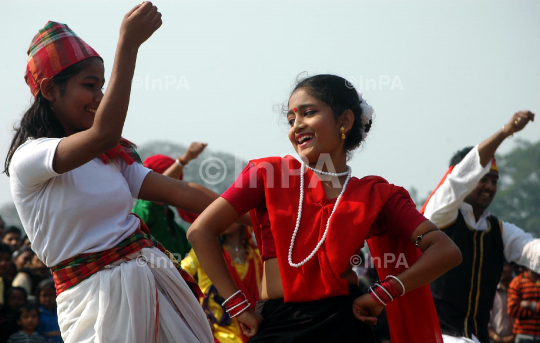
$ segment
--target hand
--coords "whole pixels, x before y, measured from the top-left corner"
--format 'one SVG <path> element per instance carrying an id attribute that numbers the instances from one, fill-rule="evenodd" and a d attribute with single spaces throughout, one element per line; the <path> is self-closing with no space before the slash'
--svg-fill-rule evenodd
<path id="1" fill-rule="evenodd" d="M 514 114 L 508 123 L 504 125 L 503 133 L 507 138 L 515 133 L 520 131 L 526 126 L 529 121 L 534 121 L 535 114 L 529 111 L 519 111 Z"/>
<path id="2" fill-rule="evenodd" d="M 532 304 L 531 301 L 528 301 L 524 300 L 520 302 L 520 307 L 523 308 L 530 308 Z"/>
<path id="3" fill-rule="evenodd" d="M 194 142 L 190 144 L 190 145 L 183 155 L 179 160 L 183 163 L 181 164 L 186 164 L 190 161 L 198 157 L 203 151 L 206 147 L 207 143 Z"/>
<path id="4" fill-rule="evenodd" d="M 157 7 L 153 6 L 151 2 L 147 1 L 136 6 L 125 15 L 120 28 L 120 41 L 126 44 L 129 44 L 136 48 L 137 48 L 149 38 L 162 24 L 161 13 L 157 11 Z"/>
<path id="5" fill-rule="evenodd" d="M 248 337 L 252 337 L 258 332 L 260 325 L 263 321 L 263 317 L 249 308 L 237 317 L 241 327 L 243 333 Z"/>
<path id="6" fill-rule="evenodd" d="M 375 325 L 377 322 L 377 316 L 381 313 L 385 306 L 380 305 L 369 293 L 363 295 L 359 297 L 354 300 L 352 308 L 354 316 L 362 322 L 371 325 Z"/>

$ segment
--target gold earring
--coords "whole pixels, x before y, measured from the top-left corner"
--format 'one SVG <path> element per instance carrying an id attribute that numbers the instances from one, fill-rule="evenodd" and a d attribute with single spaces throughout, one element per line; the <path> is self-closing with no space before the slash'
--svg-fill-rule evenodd
<path id="1" fill-rule="evenodd" d="M 346 139 L 345 132 L 345 128 L 343 127 L 342 126 L 340 130 L 341 132 L 341 137 L 344 141 Z"/>

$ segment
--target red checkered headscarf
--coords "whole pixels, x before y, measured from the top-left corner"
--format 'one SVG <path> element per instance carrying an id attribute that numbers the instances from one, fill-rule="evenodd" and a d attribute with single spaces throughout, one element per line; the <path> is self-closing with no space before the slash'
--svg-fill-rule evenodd
<path id="1" fill-rule="evenodd" d="M 67 25 L 50 21 L 34 37 L 27 53 L 28 59 L 25 77 L 25 81 L 29 86 L 32 94 L 35 98 L 40 90 L 41 81 L 45 78 L 51 78 L 58 74 L 68 67 L 87 58 L 94 57 L 100 57 L 98 53 L 87 44 L 70 29 Z"/>

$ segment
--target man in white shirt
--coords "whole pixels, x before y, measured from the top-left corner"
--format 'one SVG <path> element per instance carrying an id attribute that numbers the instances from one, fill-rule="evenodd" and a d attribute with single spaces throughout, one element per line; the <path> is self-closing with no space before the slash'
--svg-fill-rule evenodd
<path id="1" fill-rule="evenodd" d="M 430 284 L 445 343 L 452 342 L 489 342 L 488 324 L 497 286 L 501 277 L 504 260 L 517 263 L 538 272 L 540 271 L 540 239 L 536 239 L 513 224 L 500 221 L 487 210 L 496 194 L 499 175 L 493 156 L 497 148 L 506 138 L 523 129 L 529 121 L 534 120 L 534 114 L 528 111 L 522 111 L 514 114 L 508 123 L 490 137 L 475 147 L 463 149 L 452 158 L 450 168 L 437 189 L 433 192 L 422 210 L 425 216 L 446 233 L 462 251 L 463 263 Z"/>

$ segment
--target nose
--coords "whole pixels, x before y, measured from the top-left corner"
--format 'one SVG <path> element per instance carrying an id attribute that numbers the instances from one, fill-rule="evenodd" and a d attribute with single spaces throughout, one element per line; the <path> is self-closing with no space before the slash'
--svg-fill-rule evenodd
<path id="1" fill-rule="evenodd" d="M 298 115 L 295 118 L 293 127 L 292 128 L 294 132 L 298 132 L 301 129 L 305 128 L 305 123 L 303 123 L 302 117 Z"/>
<path id="2" fill-rule="evenodd" d="M 487 189 L 490 191 L 496 191 L 496 183 L 494 181 L 488 180 L 490 181 L 486 182 L 485 187 Z"/>
<path id="3" fill-rule="evenodd" d="M 100 103 L 104 95 L 103 91 L 101 90 L 99 90 L 95 98 L 95 101 L 98 103 Z"/>

